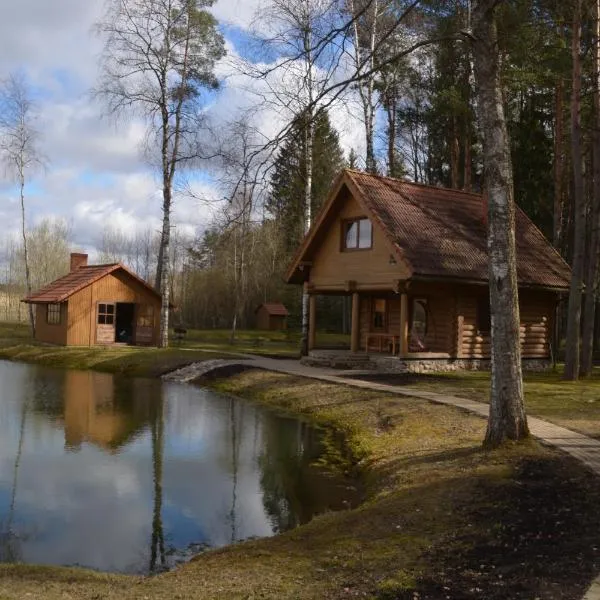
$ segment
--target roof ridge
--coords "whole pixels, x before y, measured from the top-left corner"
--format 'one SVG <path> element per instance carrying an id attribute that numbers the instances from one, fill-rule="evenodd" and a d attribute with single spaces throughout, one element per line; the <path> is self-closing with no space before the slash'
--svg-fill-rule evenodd
<path id="1" fill-rule="evenodd" d="M 440 186 L 418 182 L 411 181 L 378 174 L 374 174 L 355 169 L 346 168 L 345 170 L 358 175 L 391 181 L 402 184 L 422 187 L 445 192 L 451 192 L 478 197 L 478 198 L 482 198 L 483 194 L 479 192 L 468 191 L 459 189 Z"/>

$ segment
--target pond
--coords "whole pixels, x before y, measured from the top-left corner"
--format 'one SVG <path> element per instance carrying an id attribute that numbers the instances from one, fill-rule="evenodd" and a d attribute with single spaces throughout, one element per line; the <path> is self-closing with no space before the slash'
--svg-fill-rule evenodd
<path id="1" fill-rule="evenodd" d="M 0 361 L 0 561 L 83 566 L 106 571 L 147 573 L 169 568 L 206 548 L 219 547 L 245 539 L 269 536 L 309 521 L 315 514 L 354 505 L 359 497 L 354 482 L 315 465 L 332 434 L 252 404 L 191 385 L 136 378 L 128 378 L 88 371 L 60 370 Z"/>

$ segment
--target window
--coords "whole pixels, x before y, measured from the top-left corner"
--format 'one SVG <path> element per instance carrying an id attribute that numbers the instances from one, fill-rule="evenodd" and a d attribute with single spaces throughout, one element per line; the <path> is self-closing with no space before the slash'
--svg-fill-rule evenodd
<path id="1" fill-rule="evenodd" d="M 482 296 L 478 298 L 477 307 L 477 329 L 479 333 L 490 333 L 491 329 L 491 317 L 489 297 L 487 296 Z"/>
<path id="2" fill-rule="evenodd" d="M 381 330 L 386 328 L 387 308 L 387 301 L 384 299 L 373 299 L 372 316 L 372 325 L 374 330 Z"/>
<path id="3" fill-rule="evenodd" d="M 61 304 L 48 304 L 47 307 L 46 320 L 47 324 L 54 325 L 59 325 L 61 322 Z"/>
<path id="4" fill-rule="evenodd" d="M 98 306 L 98 324 L 103 325 L 114 325 L 115 311 L 115 304 L 110 304 L 100 303 Z"/>
<path id="5" fill-rule="evenodd" d="M 343 249 L 348 249 L 352 250 L 359 249 L 368 249 L 372 248 L 372 225 L 369 219 L 364 218 L 349 221 L 345 221 L 343 225 Z"/>
<path id="6" fill-rule="evenodd" d="M 152 305 L 139 305 L 138 309 L 137 318 L 137 327 L 152 327 L 154 320 L 154 309 Z"/>
<path id="7" fill-rule="evenodd" d="M 412 301 L 410 323 L 410 350 L 416 352 L 421 352 L 427 349 L 425 340 L 428 329 L 428 306 L 427 299 L 414 298 Z"/>
<path id="8" fill-rule="evenodd" d="M 428 328 L 428 308 L 426 299 L 413 299 L 412 307 L 411 332 L 423 338 L 427 334 Z"/>

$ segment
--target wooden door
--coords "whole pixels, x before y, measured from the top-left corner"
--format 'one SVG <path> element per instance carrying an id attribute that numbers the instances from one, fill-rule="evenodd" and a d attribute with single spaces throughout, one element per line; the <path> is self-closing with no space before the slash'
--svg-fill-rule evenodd
<path id="1" fill-rule="evenodd" d="M 97 304 L 96 335 L 96 344 L 115 344 L 116 324 L 116 303 L 100 302 Z"/>

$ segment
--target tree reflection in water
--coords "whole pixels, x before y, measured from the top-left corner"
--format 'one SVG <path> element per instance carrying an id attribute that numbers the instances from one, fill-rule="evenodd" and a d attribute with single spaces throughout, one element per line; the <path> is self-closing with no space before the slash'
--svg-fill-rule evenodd
<path id="1" fill-rule="evenodd" d="M 167 568 L 162 517 L 163 485 L 164 433 L 164 400 L 160 392 L 160 401 L 151 403 L 150 422 L 152 455 L 154 495 L 150 563 L 149 568 L 150 572 L 156 572 Z"/>
<path id="2" fill-rule="evenodd" d="M 11 499 L 7 516 L 4 522 L 0 521 L 0 562 L 12 563 L 21 562 L 22 558 L 22 553 L 20 541 L 20 537 L 13 529 L 17 495 L 18 474 L 23 450 L 25 427 L 29 403 L 25 400 L 22 404 L 19 435 L 19 438 L 14 466 L 11 493 Z"/>

